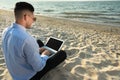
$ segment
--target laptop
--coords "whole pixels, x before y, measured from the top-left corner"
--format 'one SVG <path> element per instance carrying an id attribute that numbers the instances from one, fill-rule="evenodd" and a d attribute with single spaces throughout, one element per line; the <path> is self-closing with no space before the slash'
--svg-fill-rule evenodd
<path id="1" fill-rule="evenodd" d="M 50 37 L 46 43 L 45 46 L 42 47 L 48 50 L 53 54 L 58 52 L 61 48 L 64 42 L 65 41 L 52 37 Z"/>

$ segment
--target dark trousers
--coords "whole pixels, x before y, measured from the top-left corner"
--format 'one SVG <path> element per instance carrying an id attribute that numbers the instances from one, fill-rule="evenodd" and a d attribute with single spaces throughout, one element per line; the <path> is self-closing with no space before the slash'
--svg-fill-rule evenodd
<path id="1" fill-rule="evenodd" d="M 51 57 L 47 60 L 46 65 L 42 70 L 36 73 L 36 75 L 35 75 L 29 80 L 39 80 L 49 71 L 54 68 L 66 59 L 67 55 L 66 57 L 66 52 L 61 50 L 62 51 L 57 52 L 54 56 Z M 37 40 L 39 47 L 45 46 L 44 45 L 42 42 L 43 41 Z"/>

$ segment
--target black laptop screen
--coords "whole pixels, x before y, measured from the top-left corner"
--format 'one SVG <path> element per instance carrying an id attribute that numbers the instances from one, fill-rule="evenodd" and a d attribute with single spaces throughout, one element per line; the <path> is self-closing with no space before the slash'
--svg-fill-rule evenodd
<path id="1" fill-rule="evenodd" d="M 47 46 L 57 51 L 58 51 L 61 46 L 63 42 L 63 41 L 58 40 L 53 38 L 50 38 L 46 45 Z"/>

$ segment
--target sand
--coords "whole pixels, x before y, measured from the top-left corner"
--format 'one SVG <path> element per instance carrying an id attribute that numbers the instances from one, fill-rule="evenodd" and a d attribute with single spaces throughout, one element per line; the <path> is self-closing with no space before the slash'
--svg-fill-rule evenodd
<path id="1" fill-rule="evenodd" d="M 103 25 L 99 24 L 88 23 L 75 21 L 65 19 L 55 18 L 38 15 L 36 15 L 37 19 L 38 20 L 34 23 L 32 28 L 28 30 L 29 33 L 37 39 L 40 39 L 45 43 L 48 37 L 49 38 L 51 36 L 59 38 L 65 40 L 65 42 L 62 49 L 66 51 L 67 53 L 67 59 L 62 63 L 54 69 L 47 73 L 41 80 L 120 80 L 120 27 Z M 9 25 L 14 21 L 14 17 L 12 12 L 8 11 L 0 10 L 0 36 L 4 28 L 5 28 Z M 3 54 L 1 50 L 1 43 L 0 44 L 0 80 L 12 80 L 12 79 L 6 67 L 6 65 L 4 59 Z M 0 42 L 1 42 L 1 38 L 0 37 Z"/>

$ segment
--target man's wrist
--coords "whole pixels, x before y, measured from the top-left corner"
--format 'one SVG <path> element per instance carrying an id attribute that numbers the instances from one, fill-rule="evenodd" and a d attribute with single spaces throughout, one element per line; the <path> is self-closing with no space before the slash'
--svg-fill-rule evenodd
<path id="1" fill-rule="evenodd" d="M 42 54 L 41 57 L 45 58 L 46 60 L 50 57 L 47 55 L 46 55 Z"/>

